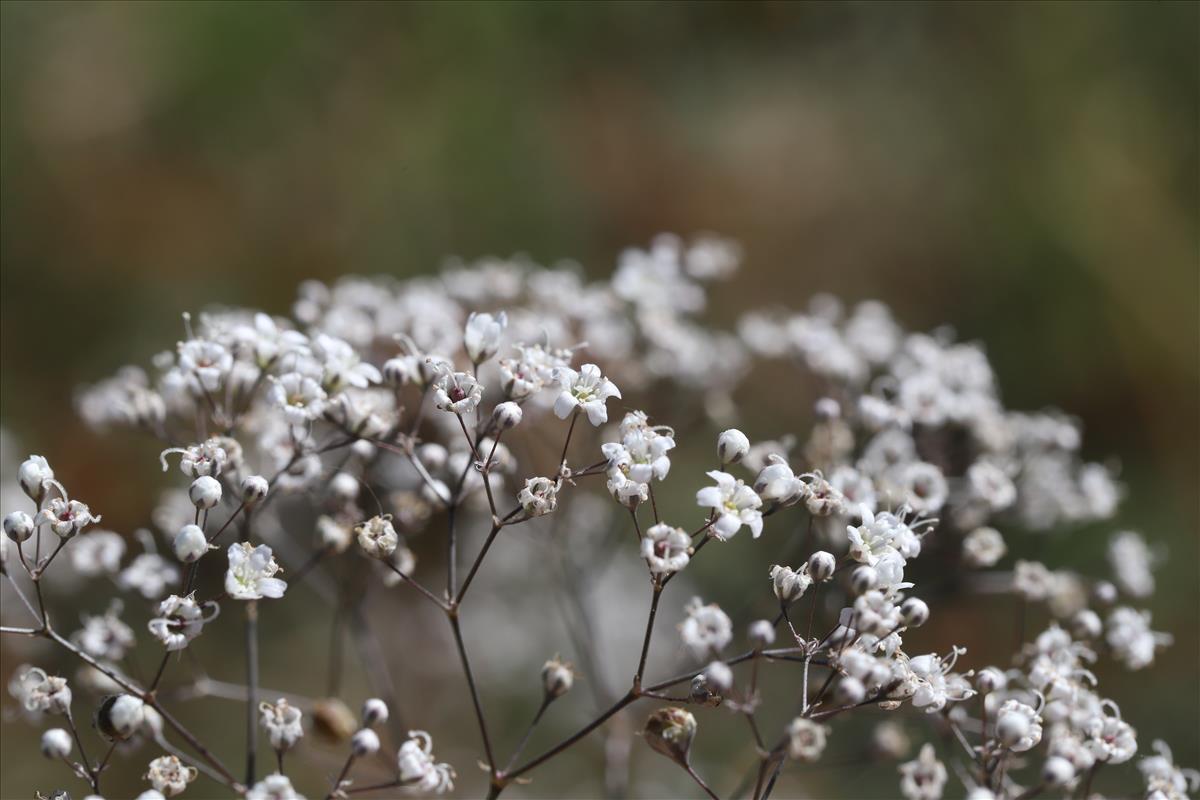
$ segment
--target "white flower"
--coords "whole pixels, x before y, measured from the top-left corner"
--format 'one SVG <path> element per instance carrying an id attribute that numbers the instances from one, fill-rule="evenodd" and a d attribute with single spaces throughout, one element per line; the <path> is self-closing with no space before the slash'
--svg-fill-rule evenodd
<path id="1" fill-rule="evenodd" d="M 615 385 L 602 375 L 598 366 L 594 364 L 584 364 L 578 372 L 566 366 L 555 369 L 554 379 L 561 390 L 554 404 L 554 412 L 560 419 L 566 419 L 575 409 L 580 408 L 586 413 L 591 424 L 598 426 L 607 421 L 606 400 L 611 397 L 621 398 L 621 393 Z"/>
<path id="2" fill-rule="evenodd" d="M 179 368 L 184 374 L 194 378 L 198 383 L 195 387 L 201 392 L 216 392 L 233 366 L 233 357 L 225 347 L 219 343 L 200 339 L 193 339 L 178 345 L 178 354 Z"/>
<path id="3" fill-rule="evenodd" d="M 119 694 L 105 699 L 97 714 L 96 724 L 101 733 L 111 740 L 126 740 L 133 736 L 146 722 L 146 706 L 142 699 L 129 694 Z"/>
<path id="4" fill-rule="evenodd" d="M 992 567 L 1006 554 L 1006 544 L 1001 534 L 993 528 L 987 527 L 973 529 L 963 540 L 962 546 L 963 558 L 966 564 L 973 567 Z"/>
<path id="5" fill-rule="evenodd" d="M 274 772 L 252 786 L 245 794 L 245 800 L 305 800 L 304 796 L 297 794 L 287 776 Z"/>
<path id="6" fill-rule="evenodd" d="M 996 715 L 996 733 L 1001 742 L 1015 752 L 1024 752 L 1038 745 L 1042 737 L 1042 718 L 1031 706 L 1011 698 L 1003 703 Z"/>
<path id="7" fill-rule="evenodd" d="M 169 469 L 165 456 L 172 453 L 180 454 L 180 469 L 187 477 L 194 478 L 202 476 L 219 476 L 229 459 L 227 452 L 221 444 L 221 440 L 212 437 L 204 442 L 183 448 L 168 448 L 159 454 L 160 463 L 164 472 Z"/>
<path id="8" fill-rule="evenodd" d="M 35 525 L 48 524 L 55 534 L 64 539 L 71 538 L 83 528 L 90 524 L 101 521 L 101 516 L 92 514 L 88 506 L 82 502 L 71 500 L 64 496 L 52 499 L 36 516 Z"/>
<path id="9" fill-rule="evenodd" d="M 120 661 L 128 650 L 134 646 L 135 638 L 132 629 L 121 620 L 119 616 L 123 606 L 119 599 L 114 599 L 109 608 L 103 616 L 82 615 L 83 628 L 72 635 L 71 639 L 83 652 L 95 658 L 112 661 Z"/>
<path id="10" fill-rule="evenodd" d="M 775 595 L 783 603 L 791 603 L 800 598 L 811 585 L 813 581 L 809 573 L 807 563 L 797 571 L 787 566 L 773 565 L 769 571 L 769 577 L 772 582 Z"/>
<path id="11" fill-rule="evenodd" d="M 682 640 L 698 659 L 711 657 L 727 646 L 732 639 L 732 622 L 726 613 L 716 604 L 703 605 L 699 598 L 693 598 L 685 608 L 688 616 L 680 626 Z"/>
<path id="12" fill-rule="evenodd" d="M 820 758 L 826 746 L 827 738 L 827 730 L 825 726 L 804 717 L 796 717 L 789 725 L 787 730 L 788 742 L 788 755 L 795 760 L 809 762 L 815 761 Z"/>
<path id="13" fill-rule="evenodd" d="M 327 399 L 327 393 L 315 379 L 297 372 L 290 372 L 277 378 L 273 377 L 269 397 L 273 405 L 283 410 L 284 417 L 288 423 L 294 426 L 302 427 L 319 418 L 324 412 Z"/>
<path id="14" fill-rule="evenodd" d="M 398 764 L 402 788 L 407 792 L 414 794 L 442 794 L 453 790 L 453 781 L 456 776 L 452 767 L 445 763 L 436 764 L 432 751 L 432 740 L 428 733 L 419 730 L 409 731 L 410 738 L 401 746 L 398 755 Z"/>
<path id="15" fill-rule="evenodd" d="M 906 800 L 940 800 L 948 777 L 946 768 L 936 757 L 933 746 L 927 743 L 922 746 L 918 759 L 899 765 L 901 777 L 900 789 Z"/>
<path id="16" fill-rule="evenodd" d="M 399 543 L 399 537 L 388 517 L 376 516 L 356 527 L 355 531 L 359 544 L 367 555 L 375 558 L 386 559 L 394 553 Z"/>
<path id="17" fill-rule="evenodd" d="M 157 553 L 141 553 L 118 575 L 118 585 L 124 589 L 137 589 L 145 599 L 155 599 L 161 596 L 165 588 L 179 580 L 179 570 Z"/>
<path id="18" fill-rule="evenodd" d="M 1156 584 L 1151 570 L 1155 560 L 1145 542 L 1139 534 L 1131 531 L 1125 531 L 1115 535 L 1109 542 L 1108 559 L 1114 573 L 1116 584 L 1125 592 L 1133 597 L 1144 598 L 1153 594 Z"/>
<path id="19" fill-rule="evenodd" d="M 949 702 L 960 702 L 970 698 L 976 693 L 970 686 L 966 679 L 951 672 L 955 662 L 964 649 L 954 647 L 950 656 L 942 658 L 934 654 L 923 655 L 910 659 L 908 666 L 915 688 L 912 701 L 915 708 L 925 707 L 928 714 L 939 711 Z"/>
<path id="20" fill-rule="evenodd" d="M 322 386 L 330 392 L 336 392 L 348 386 L 364 388 L 373 383 L 378 383 L 383 379 L 377 368 L 361 359 L 348 342 L 321 333 L 313 341 L 313 355 L 322 363 Z"/>
<path id="21" fill-rule="evenodd" d="M 618 503 L 630 509 L 635 509 L 639 504 L 648 500 L 649 494 L 649 485 L 629 478 L 625 473 L 617 468 L 608 470 L 606 485 L 609 492 Z"/>
<path id="22" fill-rule="evenodd" d="M 1010 506 L 1016 501 L 1017 491 L 1012 481 L 1002 468 L 988 461 L 976 461 L 967 469 L 967 477 L 972 497 L 979 499 L 993 511 L 1000 511 Z"/>
<path id="23" fill-rule="evenodd" d="M 669 574 L 683 569 L 689 561 L 690 537 L 683 529 L 662 523 L 650 527 L 641 541 L 641 555 L 648 562 L 651 572 L 655 574 Z"/>
<path id="24" fill-rule="evenodd" d="M 1126 607 L 1118 607 L 1111 612 L 1106 622 L 1105 640 L 1115 657 L 1129 669 L 1134 670 L 1145 668 L 1153 664 L 1155 651 L 1172 643 L 1173 639 L 1169 634 L 1155 632 L 1150 629 L 1151 616 L 1149 611 L 1139 611 Z"/>
<path id="25" fill-rule="evenodd" d="M 125 550 L 125 541 L 119 534 L 104 530 L 94 530 L 77 538 L 69 549 L 71 563 L 76 572 L 85 576 L 93 576 L 103 574 L 115 574 L 120 568 L 120 562 Z"/>
<path id="26" fill-rule="evenodd" d="M 507 325 L 507 315 L 502 311 L 494 316 L 489 313 L 470 313 L 466 324 L 464 335 L 464 348 L 473 364 L 480 364 L 495 355 L 499 348 L 502 335 Z"/>
<path id="27" fill-rule="evenodd" d="M 1047 599 L 1054 590 L 1055 578 L 1054 574 L 1043 563 L 1018 560 L 1014 565 L 1013 582 L 1014 591 L 1028 600 L 1039 601 Z"/>
<path id="28" fill-rule="evenodd" d="M 806 486 L 793 472 L 785 459 L 780 455 L 773 453 L 766 456 L 768 464 L 759 471 L 754 483 L 754 490 L 764 503 L 776 502 L 784 506 L 792 505 L 800 500 L 806 492 Z"/>
<path id="29" fill-rule="evenodd" d="M 707 473 L 718 484 L 713 487 L 707 487 L 697 492 L 696 499 L 699 506 L 712 509 L 717 516 L 712 527 L 717 539 L 726 540 L 738 532 L 743 525 L 749 528 L 755 539 L 761 534 L 763 524 L 760 509 L 762 501 L 758 495 L 741 481 L 724 472 L 711 471 Z"/>
<path id="30" fill-rule="evenodd" d="M 718 436 L 717 445 L 718 457 L 722 465 L 729 464 L 735 464 L 741 461 L 749 451 L 750 445 L 748 437 L 741 431 L 737 429 L 729 429 L 724 431 Z"/>
<path id="31" fill-rule="evenodd" d="M 23 672 L 18 668 L 19 679 L 9 689 L 28 712 L 46 712 L 64 714 L 69 711 L 72 699 L 72 693 L 65 678 L 49 675 L 39 668 L 26 668 Z"/>
<path id="32" fill-rule="evenodd" d="M 219 611 L 215 603 L 211 603 L 212 615 L 206 618 L 203 609 L 194 599 L 194 594 L 189 594 L 186 598 L 171 594 L 158 605 L 158 616 L 149 621 L 148 628 L 152 635 L 164 644 L 168 652 L 183 649 L 202 632 L 203 626 L 214 619 Z"/>
<path id="33" fill-rule="evenodd" d="M 1111 764 L 1120 764 L 1132 758 L 1137 749 L 1136 732 L 1132 727 L 1117 716 L 1102 715 L 1093 718 L 1087 726 L 1086 746 L 1096 760 Z"/>
<path id="34" fill-rule="evenodd" d="M 469 373 L 443 370 L 435 384 L 435 403 L 438 409 L 461 415 L 474 410 L 481 401 L 484 387 Z"/>
<path id="35" fill-rule="evenodd" d="M 303 737 L 302 716 L 301 710 L 290 704 L 283 697 L 275 703 L 262 702 L 259 706 L 261 724 L 268 734 L 272 748 L 279 752 L 290 750 Z"/>
<path id="36" fill-rule="evenodd" d="M 45 492 L 46 485 L 54 479 L 55 475 L 46 458 L 39 455 L 30 455 L 20 466 L 18 470 L 18 481 L 23 491 L 35 502 L 40 502 Z"/>
<path id="37" fill-rule="evenodd" d="M 619 470 L 633 481 L 647 484 L 653 479 L 664 480 L 669 472 L 670 460 L 667 454 L 676 444 L 671 431 L 667 428 L 649 426 L 644 412 L 634 411 L 626 414 L 620 426 L 621 442 L 603 443 L 601 450 L 609 462 L 609 470 Z"/>
<path id="38" fill-rule="evenodd" d="M 225 592 L 234 599 L 251 600 L 282 597 L 288 585 L 284 581 L 273 577 L 280 569 L 272 555 L 271 547 L 264 545 L 252 546 L 248 541 L 230 545 L 227 552 L 229 564 L 225 579 Z"/>
<path id="39" fill-rule="evenodd" d="M 145 778 L 150 782 L 154 789 L 162 793 L 167 797 L 171 797 L 181 793 L 186 789 L 188 784 L 198 777 L 198 770 L 194 767 L 184 765 L 175 755 L 167 755 L 156 758 L 150 762 Z"/>
<path id="40" fill-rule="evenodd" d="M 65 759 L 70 755 L 73 745 L 72 737 L 67 731 L 61 728 L 52 728 L 47 730 L 42 734 L 40 748 L 43 755 L 47 758 L 56 760 Z"/>
<path id="41" fill-rule="evenodd" d="M 545 477 L 535 477 L 526 480 L 525 485 L 518 494 L 518 502 L 529 517 L 537 517 L 551 513 L 557 508 L 557 486 L 555 482 Z"/>

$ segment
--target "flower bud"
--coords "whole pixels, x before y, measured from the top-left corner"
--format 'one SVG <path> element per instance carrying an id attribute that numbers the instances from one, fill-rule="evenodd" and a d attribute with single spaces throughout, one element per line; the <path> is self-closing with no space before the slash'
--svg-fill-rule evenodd
<path id="1" fill-rule="evenodd" d="M 998 717 L 995 728 L 996 736 L 1002 744 L 1010 747 L 1017 744 L 1030 732 L 1030 721 L 1025 715 L 1018 713 L 1001 713 Z"/>
<path id="2" fill-rule="evenodd" d="M 1003 672 L 994 667 L 986 667 L 979 671 L 975 677 L 976 686 L 981 693 L 986 694 L 997 691 L 1003 690 L 1007 685 L 1007 679 Z"/>
<path id="3" fill-rule="evenodd" d="M 811 579 L 805 570 L 797 572 L 786 566 L 773 565 L 769 574 L 772 581 L 775 594 L 781 603 L 792 603 L 803 595 L 811 583 Z"/>
<path id="4" fill-rule="evenodd" d="M 1083 609 L 1076 614 L 1071 623 L 1071 629 L 1077 639 L 1094 639 L 1100 636 L 1102 629 L 1102 623 L 1098 614 L 1090 609 Z"/>
<path id="5" fill-rule="evenodd" d="M 352 712 L 339 698 L 325 698 L 316 701 L 313 706 L 312 714 L 315 731 L 326 739 L 335 742 L 341 742 L 350 738 L 357 729 L 356 720 Z"/>
<path id="6" fill-rule="evenodd" d="M 694 676 L 690 685 L 689 695 L 689 699 L 695 703 L 714 706 L 719 705 L 722 701 L 721 695 L 710 686 L 704 674 L 701 673 Z"/>
<path id="7" fill-rule="evenodd" d="M 1118 598 L 1118 591 L 1113 583 L 1106 581 L 1099 581 L 1093 587 L 1092 593 L 1097 603 L 1106 606 L 1114 605 Z"/>
<path id="8" fill-rule="evenodd" d="M 905 625 L 909 627 L 919 627 L 925 623 L 929 618 L 930 612 L 928 605 L 921 598 L 911 597 L 903 601 L 900 607 L 900 611 L 901 617 Z"/>
<path id="9" fill-rule="evenodd" d="M 738 429 L 728 429 L 720 434 L 717 441 L 717 449 L 719 460 L 722 465 L 739 463 L 749 451 L 750 445 L 748 437 Z"/>
<path id="10" fill-rule="evenodd" d="M 690 747 L 695 735 L 697 727 L 695 719 L 691 713 L 681 707 L 666 707 L 655 710 L 649 717 L 643 730 L 643 736 L 648 745 L 657 752 L 686 767 L 688 763 Z"/>
<path id="11" fill-rule="evenodd" d="M 210 509 L 219 504 L 222 494 L 221 485 L 216 479 L 205 474 L 195 479 L 189 489 L 189 497 L 192 503 L 199 509 Z"/>
<path id="12" fill-rule="evenodd" d="M 267 479 L 259 475 L 249 475 L 242 480 L 240 485 L 242 498 L 243 502 L 248 506 L 256 504 L 265 498 L 269 490 L 269 485 Z"/>
<path id="13" fill-rule="evenodd" d="M 376 516 L 354 528 L 359 544 L 367 555 L 380 559 L 387 559 L 394 553 L 399 543 L 399 537 L 388 517 Z"/>
<path id="14" fill-rule="evenodd" d="M 111 740 L 124 740 L 130 738 L 141 726 L 144 720 L 144 704 L 142 700 L 129 694 L 121 694 L 105 698 L 97 714 L 96 725 L 101 733 Z"/>
<path id="15" fill-rule="evenodd" d="M 844 676 L 838 683 L 835 689 L 834 693 L 838 702 L 844 705 L 855 705 L 862 702 L 866 696 L 866 690 L 861 680 L 851 676 Z"/>
<path id="16" fill-rule="evenodd" d="M 555 657 L 544 664 L 541 674 L 544 691 L 547 698 L 557 698 L 568 692 L 572 688 L 574 679 L 574 672 L 571 665 Z"/>
<path id="17" fill-rule="evenodd" d="M 54 479 L 54 473 L 44 456 L 32 455 L 20 465 L 18 472 L 18 480 L 23 491 L 36 503 L 40 503 L 45 494 L 46 483 Z"/>
<path id="18" fill-rule="evenodd" d="M 331 493 L 336 497 L 343 501 L 349 502 L 354 500 L 359 496 L 360 485 L 358 480 L 351 474 L 344 472 L 339 472 L 331 478 L 329 486 Z"/>
<path id="19" fill-rule="evenodd" d="M 775 640 L 775 627 L 769 620 L 763 619 L 753 621 L 749 627 L 748 634 L 752 646 L 756 649 L 762 649 L 770 646 Z"/>
<path id="20" fill-rule="evenodd" d="M 506 313 L 502 311 L 495 315 L 488 313 L 471 313 L 468 318 L 464 333 L 464 348 L 473 364 L 480 364 L 495 355 L 499 348 L 503 332 L 507 324 Z"/>
<path id="21" fill-rule="evenodd" d="M 511 401 L 507 401 L 499 404 L 495 407 L 492 417 L 496 425 L 499 430 L 509 430 L 515 427 L 521 423 L 523 418 L 523 411 L 520 405 Z"/>
<path id="22" fill-rule="evenodd" d="M 193 524 L 184 526 L 175 537 L 173 546 L 176 557 L 183 563 L 191 563 L 196 561 L 208 551 L 209 545 L 206 537 L 201 528 Z"/>
<path id="23" fill-rule="evenodd" d="M 69 733 L 61 728 L 52 728 L 45 731 L 41 738 L 41 752 L 46 758 L 58 760 L 67 758 L 72 750 L 72 739 Z"/>
<path id="24" fill-rule="evenodd" d="M 22 511 L 16 511 L 5 516 L 3 522 L 3 529 L 6 536 L 15 542 L 21 543 L 29 539 L 34 532 L 36 527 L 32 518 L 26 513 Z"/>
<path id="25" fill-rule="evenodd" d="M 875 587 L 878 581 L 878 576 L 875 569 L 867 565 L 861 565 L 855 568 L 851 574 L 850 581 L 851 587 L 855 594 L 861 595 Z"/>
<path id="26" fill-rule="evenodd" d="M 349 547 L 352 537 L 352 532 L 348 527 L 327 516 L 323 515 L 316 520 L 317 533 L 321 543 L 322 548 L 330 550 L 336 553 L 342 553 Z"/>
<path id="27" fill-rule="evenodd" d="M 817 400 L 814 406 L 814 411 L 817 418 L 823 420 L 832 420 L 840 418 L 841 414 L 841 409 L 840 405 L 834 398 L 824 397 Z"/>
<path id="28" fill-rule="evenodd" d="M 836 569 L 836 559 L 831 553 L 824 551 L 817 551 L 812 554 L 808 562 L 809 573 L 813 580 L 817 582 L 824 582 L 831 579 Z"/>
<path id="29" fill-rule="evenodd" d="M 1044 764 L 1042 771 L 1042 778 L 1049 786 L 1054 787 L 1064 786 L 1074 779 L 1076 771 L 1073 765 L 1065 758 L 1058 756 L 1050 756 Z"/>
<path id="30" fill-rule="evenodd" d="M 372 730 L 368 728 L 364 728 L 357 731 L 351 738 L 351 751 L 355 757 L 360 758 L 375 754 L 380 749 L 380 741 L 378 735 Z"/>
<path id="31" fill-rule="evenodd" d="M 707 684 L 711 689 L 719 693 L 723 694 L 727 692 L 732 688 L 734 677 L 731 668 L 723 662 L 719 661 L 714 661 L 707 666 L 703 673 Z"/>
<path id="32" fill-rule="evenodd" d="M 386 722 L 389 717 L 389 710 L 387 704 L 382 699 L 376 698 L 370 698 L 364 702 L 362 716 L 364 726 L 370 727 L 375 724 L 381 724 Z"/>

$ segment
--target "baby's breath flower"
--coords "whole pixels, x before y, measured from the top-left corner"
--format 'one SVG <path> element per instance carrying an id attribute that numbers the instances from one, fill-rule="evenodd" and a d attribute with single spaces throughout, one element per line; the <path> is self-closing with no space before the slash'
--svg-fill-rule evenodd
<path id="1" fill-rule="evenodd" d="M 557 506 L 557 485 L 551 479 L 544 477 L 535 477 L 526 480 L 525 485 L 518 494 L 518 502 L 528 517 L 542 516 L 553 512 Z"/>
<path id="2" fill-rule="evenodd" d="M 65 730 L 61 728 L 52 728 L 45 731 L 42 735 L 40 745 L 41 752 L 46 758 L 56 760 L 66 759 L 72 751 L 73 743 L 71 735 Z"/>
<path id="3" fill-rule="evenodd" d="M 507 325 L 507 315 L 502 311 L 495 315 L 484 313 L 471 313 L 466 324 L 464 336 L 464 348 L 472 363 L 478 365 L 494 356 L 498 350 L 503 332 Z"/>
<path id="4" fill-rule="evenodd" d="M 556 657 L 544 663 L 541 673 L 544 693 L 547 698 L 557 698 L 567 693 L 573 686 L 575 675 L 573 667 L 569 662 L 565 662 Z"/>
<path id="5" fill-rule="evenodd" d="M 689 760 L 690 748 L 697 729 L 696 721 L 692 714 L 685 709 L 677 707 L 656 709 L 649 717 L 643 730 L 644 739 L 651 748 L 686 768 Z"/>
<path id="6" fill-rule="evenodd" d="M 946 768 L 936 757 L 933 745 L 926 743 L 922 748 L 917 759 L 900 765 L 899 769 L 901 776 L 900 789 L 906 800 L 940 800 L 948 777 Z"/>
<path id="7" fill-rule="evenodd" d="M 718 653 L 726 647 L 732 639 L 732 622 L 726 613 L 716 604 L 704 605 L 699 598 L 693 598 L 685 608 L 687 617 L 680 626 L 682 640 L 698 659 L 706 658 Z"/>
<path id="8" fill-rule="evenodd" d="M 272 748 L 279 752 L 290 750 L 303 737 L 302 718 L 301 710 L 292 705 L 283 697 L 275 703 L 262 702 L 259 706 L 261 724 L 267 732 Z"/>
<path id="9" fill-rule="evenodd" d="M 479 405 L 485 388 L 469 373 L 444 370 L 435 383 L 435 402 L 438 409 L 461 415 L 473 410 Z"/>
<path id="10" fill-rule="evenodd" d="M 54 480 L 55 474 L 45 457 L 38 455 L 31 455 L 18 467 L 18 480 L 22 490 L 36 503 L 40 503 L 45 494 L 47 486 Z"/>
<path id="11" fill-rule="evenodd" d="M 428 733 L 419 730 L 409 731 L 409 738 L 401 747 L 398 754 L 398 763 L 401 783 L 405 791 L 414 794 L 443 794 L 453 790 L 453 781 L 456 776 L 452 767 L 445 763 L 436 763 L 432 751 L 432 740 Z"/>
<path id="12" fill-rule="evenodd" d="M 73 694 L 65 678 L 49 675 L 41 668 L 27 668 L 22 671 L 18 670 L 19 677 L 15 686 L 9 688 L 27 711 L 65 714 L 69 712 Z"/>
<path id="13" fill-rule="evenodd" d="M 86 526 L 101 521 L 101 516 L 93 515 L 87 505 L 81 502 L 67 498 L 64 492 L 64 496 L 52 499 L 38 514 L 35 520 L 36 525 L 48 524 L 51 530 L 59 537 L 65 539 L 71 538 Z"/>
<path id="14" fill-rule="evenodd" d="M 699 506 L 712 509 L 715 518 L 712 527 L 715 536 L 722 540 L 726 540 L 738 532 L 743 525 L 749 528 L 754 538 L 758 538 L 762 531 L 763 523 L 760 508 L 763 502 L 758 495 L 741 481 L 724 472 L 711 471 L 706 474 L 716 482 L 716 486 L 704 488 L 697 492 L 696 501 Z"/>
<path id="15" fill-rule="evenodd" d="M 395 552 L 399 542 L 399 538 L 389 517 L 376 516 L 356 527 L 355 531 L 360 546 L 367 555 L 374 558 L 387 559 Z"/>
<path id="16" fill-rule="evenodd" d="M 16 511 L 5 516 L 3 520 L 3 531 L 7 537 L 18 544 L 28 540 L 33 534 L 36 528 L 33 518 L 23 511 Z"/>
<path id="17" fill-rule="evenodd" d="M 192 781 L 198 777 L 198 770 L 194 767 L 184 765 L 175 755 L 167 755 L 156 758 L 150 762 L 147 773 L 144 778 L 150 782 L 154 789 L 160 792 L 168 798 L 182 793 Z"/>
<path id="18" fill-rule="evenodd" d="M 160 603 L 157 610 L 158 616 L 149 621 L 148 628 L 152 635 L 164 644 L 168 652 L 181 650 L 201 633 L 204 625 L 216 618 L 220 608 L 214 603 L 207 604 L 211 609 L 211 615 L 206 617 L 203 607 L 196 602 L 192 593 L 185 597 L 172 594 Z"/>
<path id="19" fill-rule="evenodd" d="M 288 778 L 280 773 L 273 773 L 253 785 L 245 794 L 245 800 L 305 800 L 304 796 L 296 792 Z"/>
<path id="20" fill-rule="evenodd" d="M 255 600 L 265 598 L 282 598 L 288 585 L 283 580 L 273 577 L 280 569 L 272 554 L 271 548 L 266 545 L 254 546 L 247 542 L 231 544 L 227 551 L 229 565 L 225 576 L 225 591 L 231 598 L 245 600 Z"/>
<path id="21" fill-rule="evenodd" d="M 653 574 L 669 574 L 683 569 L 688 564 L 691 539 L 685 530 L 662 523 L 650 527 L 641 541 L 642 556 L 647 562 Z"/>
<path id="22" fill-rule="evenodd" d="M 963 558 L 968 565 L 974 567 L 992 567 L 1006 554 L 1006 546 L 1003 538 L 1000 533 L 993 528 L 987 527 L 980 527 L 972 531 L 964 538 L 962 546 Z"/>
<path id="23" fill-rule="evenodd" d="M 554 412 L 560 419 L 566 419 L 575 409 L 583 409 L 592 425 L 599 426 L 607 421 L 606 401 L 611 397 L 621 398 L 621 393 L 615 385 L 601 374 L 599 367 L 594 364 L 584 364 L 578 372 L 566 366 L 555 369 L 554 378 L 561 391 L 554 404 Z"/>

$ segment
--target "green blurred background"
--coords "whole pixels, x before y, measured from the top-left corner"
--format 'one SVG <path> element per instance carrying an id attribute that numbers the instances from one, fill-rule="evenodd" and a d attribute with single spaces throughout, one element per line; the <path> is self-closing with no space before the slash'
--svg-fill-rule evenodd
<path id="1" fill-rule="evenodd" d="M 743 277 L 722 291 L 713 316 L 727 322 L 755 303 L 803 304 L 816 291 L 884 299 L 913 329 L 951 323 L 963 337 L 984 339 L 1011 407 L 1063 406 L 1083 420 L 1087 457 L 1117 457 L 1130 492 L 1119 521 L 1170 547 L 1153 607 L 1156 627 L 1177 637 L 1151 674 L 1102 669 L 1102 684 L 1148 740 L 1167 737 L 1181 763 L 1200 765 L 1197 674 L 1198 301 L 1198 5 L 1194 3 L 894 4 L 736 4 L 0 3 L 1 423 L 26 451 L 42 452 L 118 532 L 144 524 L 159 476 L 148 443 L 84 432 L 71 409 L 73 387 L 149 357 L 180 337 L 179 312 L 222 302 L 286 313 L 298 281 L 354 273 L 428 274 L 448 257 L 525 254 L 546 263 L 576 257 L 595 278 L 607 274 L 619 249 L 661 232 L 715 231 L 741 241 L 748 257 Z M 4 723 L 0 796 L 72 784 L 63 769 L 32 759 L 37 736 L 21 723 Z M 789 773 L 777 796 L 894 796 L 894 766 L 859 771 L 848 788 L 835 768 Z M 702 753 L 719 791 L 730 791 L 745 756 L 742 730 L 718 735 L 710 725 Z M 1044 548 L 1049 563 L 1104 574 L 1105 526 Z M 574 779 L 599 758 L 596 746 L 543 772 L 528 793 L 595 795 L 600 787 Z M 476 739 L 453 671 L 444 677 L 457 711 L 420 721 L 470 754 Z M 646 774 L 653 792 L 695 792 L 636 745 L 634 785 Z M 1002 652 L 985 631 L 963 634 L 951 617 L 943 632 L 986 656 Z M 264 665 L 266 685 L 300 682 L 286 650 Z M 184 717 L 201 730 L 239 716 L 227 705 L 219 721 L 195 708 Z M 835 736 L 831 760 L 853 756 L 856 727 Z M 467 796 L 483 784 L 466 755 L 456 761 Z M 720 587 L 719 565 L 697 562 L 697 582 Z M 975 608 L 1008 631 L 1010 608 Z M 337 769 L 333 754 L 305 766 L 313 776 Z M 523 696 L 500 716 L 524 720 L 530 698 Z M 133 792 L 132 766 L 112 787 Z M 320 648 L 325 621 L 304 640 Z M 18 661 L 5 654 L 4 678 Z"/>

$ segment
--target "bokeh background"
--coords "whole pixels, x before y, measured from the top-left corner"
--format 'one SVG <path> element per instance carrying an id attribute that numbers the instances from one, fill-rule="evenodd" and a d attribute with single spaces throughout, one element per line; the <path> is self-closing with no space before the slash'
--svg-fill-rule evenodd
<path id="1" fill-rule="evenodd" d="M 1102 669 L 1102 685 L 1148 740 L 1168 738 L 1180 763 L 1200 767 L 1198 728 L 1198 316 L 1198 8 L 1194 3 L 891 4 L 751 3 L 726 4 L 38 3 L 0 3 L 0 358 L 0 417 L 12 459 L 40 451 L 118 532 L 144 525 L 161 477 L 151 442 L 89 434 L 72 412 L 73 389 L 130 362 L 143 362 L 181 336 L 180 313 L 220 302 L 286 313 L 298 281 L 353 273 L 428 274 L 450 257 L 525 254 L 545 263 L 574 257 L 596 278 L 608 273 L 620 249 L 662 232 L 718 231 L 743 243 L 748 264 L 712 310 L 721 321 L 762 302 L 802 306 L 815 291 L 884 299 L 912 329 L 951 323 L 963 338 L 984 339 L 1011 407 L 1061 406 L 1084 421 L 1086 456 L 1118 459 L 1129 494 L 1119 519 L 1170 551 L 1160 573 L 1154 627 L 1177 637 L 1151 674 Z M 481 791 L 476 736 L 458 673 L 447 653 L 400 680 L 408 716 L 436 733 L 440 755 L 458 765 L 465 794 Z M 316 694 L 330 613 L 311 600 L 265 648 L 263 685 Z M 34 728 L 4 722 L 0 795 L 11 798 L 78 782 L 37 756 Z M 776 796 L 895 796 L 894 765 L 789 771 Z M 1009 650 L 1012 610 L 998 603 L 941 623 L 929 640 L 964 642 L 980 664 Z M 745 731 L 713 715 L 697 746 L 717 791 L 730 792 L 746 760 Z M 513 794 L 597 796 L 598 745 L 590 742 Z M 1047 562 L 1102 574 L 1108 526 L 1039 544 Z M 694 794 L 667 763 L 635 744 L 634 795 Z M 238 706 L 211 701 L 180 712 L 199 732 L 240 727 Z M 533 700 L 501 687 L 485 696 L 515 737 Z M 310 778 L 337 770 L 339 750 L 314 746 L 295 768 Z M 829 761 L 854 762 L 865 728 L 835 734 Z M 695 582 L 710 595 L 722 595 L 722 565 L 696 563 Z M 112 798 L 138 792 L 140 769 L 132 765 L 108 779 Z M 428 636 L 419 617 L 388 642 L 409 653 Z M 1097 788 L 1131 795 L 1135 783 L 1103 775 Z M 27 656 L 5 641 L 4 678 Z M 543 733 L 545 744 L 577 723 L 570 715 Z M 801 427 L 783 418 L 770 431 Z"/>

